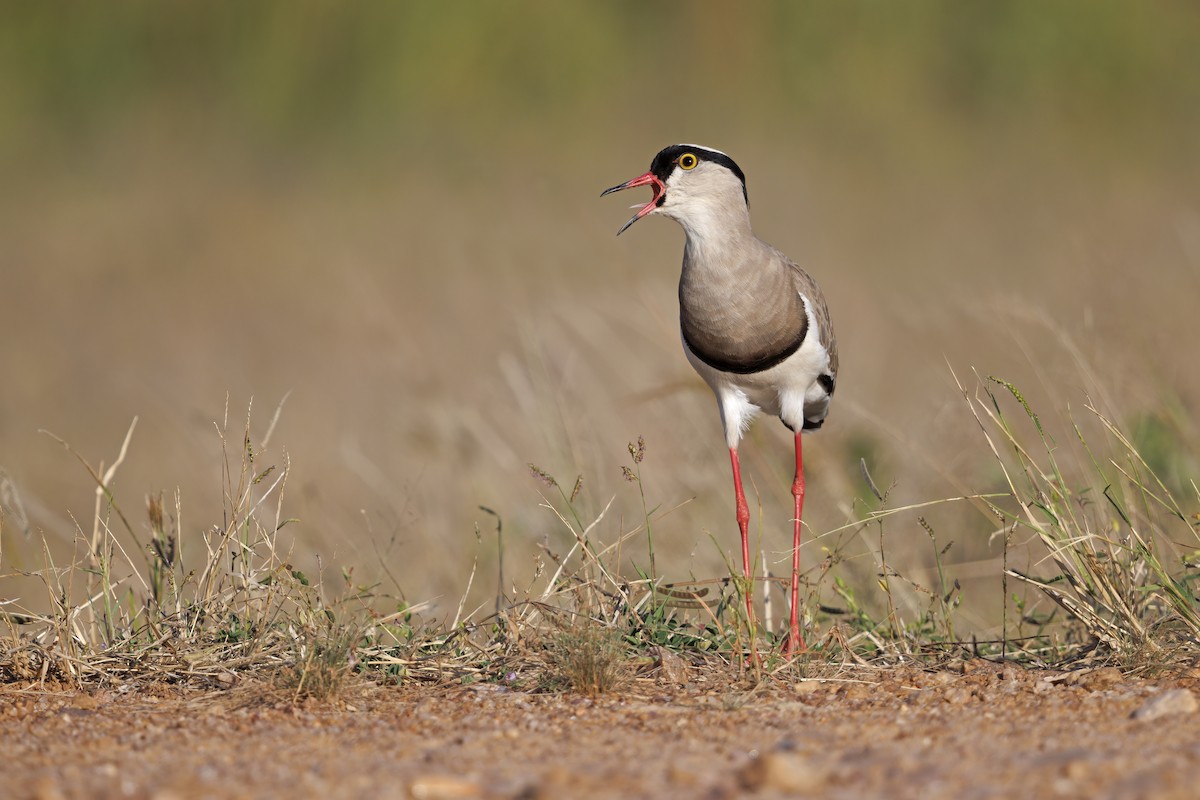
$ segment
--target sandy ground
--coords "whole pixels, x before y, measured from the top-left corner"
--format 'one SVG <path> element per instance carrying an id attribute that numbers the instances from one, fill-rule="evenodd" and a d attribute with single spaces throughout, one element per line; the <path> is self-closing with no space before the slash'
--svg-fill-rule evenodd
<path id="1" fill-rule="evenodd" d="M 1127 678 L 1110 668 L 1061 675 L 969 662 L 943 672 L 902 669 L 746 691 L 694 674 L 683 687 L 651 675 L 634 680 L 623 691 L 594 700 L 568 694 L 527 694 L 489 685 L 449 688 L 356 686 L 343 693 L 336 709 L 270 704 L 248 687 L 199 694 L 169 687 L 128 693 L 59 691 L 10 685 L 0 691 L 0 795 L 11 798 L 200 798 L 207 797 L 450 798 L 689 797 L 973 798 L 1064 797 L 1194 798 L 1200 795 L 1200 713 L 1196 713 L 1195 676 L 1149 681 Z"/>

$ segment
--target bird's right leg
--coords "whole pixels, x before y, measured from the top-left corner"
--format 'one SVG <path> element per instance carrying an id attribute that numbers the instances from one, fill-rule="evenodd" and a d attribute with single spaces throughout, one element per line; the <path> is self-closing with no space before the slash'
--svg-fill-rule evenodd
<path id="1" fill-rule="evenodd" d="M 753 608 L 753 573 L 750 555 L 748 527 L 750 515 L 743 489 L 740 471 L 740 464 L 736 446 L 730 448 L 730 452 L 736 501 L 736 516 L 740 530 L 745 582 L 744 592 L 747 612 L 747 619 L 752 637 L 755 626 L 755 618 Z"/>
<path id="2" fill-rule="evenodd" d="M 753 604 L 754 573 L 749 540 L 749 524 L 750 514 L 743 487 L 738 452 L 738 445 L 742 434 L 759 409 L 751 403 L 744 392 L 735 386 L 719 384 L 713 387 L 717 396 L 727 445 L 730 454 L 736 502 L 736 516 L 740 532 L 744 577 L 744 595 L 747 617 L 747 623 L 750 634 L 751 661 L 757 665 L 758 659 L 755 643 L 756 622 Z"/>
<path id="3" fill-rule="evenodd" d="M 790 588 L 790 614 L 788 639 L 784 652 L 789 656 L 805 649 L 798 622 L 800 549 L 802 530 L 802 513 L 805 494 L 805 481 L 802 457 L 802 433 L 798 430 L 795 434 L 795 455 L 796 469 L 792 490 L 794 497 L 794 540 L 792 554 L 792 570 Z"/>

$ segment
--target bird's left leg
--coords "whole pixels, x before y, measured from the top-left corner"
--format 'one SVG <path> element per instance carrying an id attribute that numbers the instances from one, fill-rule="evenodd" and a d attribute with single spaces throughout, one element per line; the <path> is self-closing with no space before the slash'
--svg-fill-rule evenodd
<path id="1" fill-rule="evenodd" d="M 737 447 L 730 447 L 730 453 L 735 493 L 735 512 L 741 538 L 741 544 L 745 581 L 744 592 L 747 615 L 747 623 L 753 635 L 755 624 L 755 618 L 753 606 L 753 565 L 750 557 L 748 527 L 750 515 L 742 484 Z"/>
<path id="2" fill-rule="evenodd" d="M 805 483 L 802 459 L 802 439 L 800 430 L 795 431 L 795 474 L 792 490 L 794 498 L 794 537 L 792 555 L 792 573 L 790 589 L 790 609 L 789 634 L 785 650 L 788 655 L 806 649 L 800 633 L 798 618 L 800 553 L 803 502 L 805 494 Z"/>

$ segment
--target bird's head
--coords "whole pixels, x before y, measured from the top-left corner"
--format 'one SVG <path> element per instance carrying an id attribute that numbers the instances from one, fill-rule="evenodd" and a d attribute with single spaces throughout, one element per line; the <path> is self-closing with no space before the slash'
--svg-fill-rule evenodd
<path id="1" fill-rule="evenodd" d="M 647 173 L 604 191 L 601 196 L 637 186 L 649 185 L 654 193 L 650 201 L 642 206 L 633 206 L 639 210 L 617 233 L 622 233 L 639 219 L 653 213 L 659 213 L 677 220 L 687 228 L 691 225 L 711 224 L 724 217 L 744 218 L 747 214 L 748 198 L 743 171 L 729 156 L 720 151 L 694 144 L 676 144 L 663 149 L 655 156 Z"/>

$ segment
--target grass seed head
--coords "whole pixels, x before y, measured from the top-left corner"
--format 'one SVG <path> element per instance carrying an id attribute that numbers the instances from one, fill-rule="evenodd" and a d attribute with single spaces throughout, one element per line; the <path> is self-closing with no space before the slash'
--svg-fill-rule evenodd
<path id="1" fill-rule="evenodd" d="M 635 464 L 639 464 L 643 461 L 645 454 L 645 446 L 644 437 L 639 436 L 636 443 L 629 443 L 628 449 Z"/>
<path id="2" fill-rule="evenodd" d="M 540 481 L 549 488 L 554 488 L 558 486 L 557 482 L 548 472 L 529 462 L 527 465 L 531 475 Z"/>

